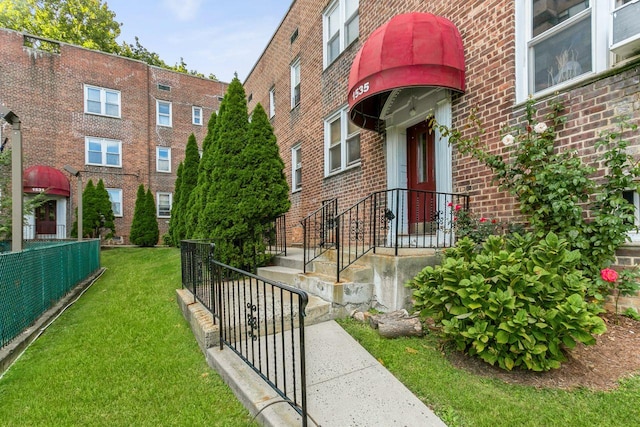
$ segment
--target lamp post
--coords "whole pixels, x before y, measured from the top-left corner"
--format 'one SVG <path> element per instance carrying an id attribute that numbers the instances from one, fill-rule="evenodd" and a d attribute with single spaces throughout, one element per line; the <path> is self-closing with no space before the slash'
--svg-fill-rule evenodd
<path id="1" fill-rule="evenodd" d="M 12 124 L 12 136 L 11 141 L 12 147 L 11 164 L 12 171 L 11 175 L 12 183 L 12 251 L 17 252 L 22 251 L 23 245 L 23 193 L 22 146 L 21 123 L 17 115 L 3 105 L 0 105 L 0 115 L 3 119 Z"/>
<path id="2" fill-rule="evenodd" d="M 83 231 L 82 227 L 83 223 L 83 214 L 82 191 L 82 179 L 79 171 L 68 165 L 66 165 L 63 167 L 65 171 L 78 178 L 78 187 L 77 196 L 78 200 L 77 204 L 78 208 L 77 219 L 77 223 L 78 241 L 82 241 Z"/>

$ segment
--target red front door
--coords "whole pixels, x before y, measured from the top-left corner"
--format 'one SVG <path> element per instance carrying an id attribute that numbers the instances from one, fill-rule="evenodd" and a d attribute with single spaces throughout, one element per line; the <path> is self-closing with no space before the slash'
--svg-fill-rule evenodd
<path id="1" fill-rule="evenodd" d="M 429 225 L 436 220 L 435 215 L 437 210 L 435 204 L 436 199 L 434 193 L 436 189 L 435 172 L 435 149 L 434 134 L 430 130 L 428 122 L 424 121 L 407 129 L 408 177 L 408 187 L 409 191 L 408 202 L 410 233 L 426 232 L 430 229 Z"/>
<path id="2" fill-rule="evenodd" d="M 50 200 L 37 207 L 35 213 L 36 221 L 36 234 L 41 235 L 43 234 L 54 235 L 56 234 L 56 200 Z"/>

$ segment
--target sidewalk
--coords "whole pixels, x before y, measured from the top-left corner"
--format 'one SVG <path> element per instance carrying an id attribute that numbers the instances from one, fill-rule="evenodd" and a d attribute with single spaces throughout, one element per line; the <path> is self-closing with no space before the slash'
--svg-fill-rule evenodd
<path id="1" fill-rule="evenodd" d="M 333 320 L 306 327 L 307 402 L 309 417 L 308 426 L 337 427 L 369 427 L 378 426 L 435 427 L 446 426 L 443 422 Z M 257 418 L 260 424 L 274 427 L 301 426 L 301 417 L 270 387 L 230 349 L 209 348 L 206 353 L 208 363 L 220 373 L 242 403 L 254 414 L 260 412 Z"/>

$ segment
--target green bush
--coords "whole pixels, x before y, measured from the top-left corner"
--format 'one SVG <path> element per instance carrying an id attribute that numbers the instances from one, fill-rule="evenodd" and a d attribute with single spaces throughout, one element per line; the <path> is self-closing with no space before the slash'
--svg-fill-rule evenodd
<path id="1" fill-rule="evenodd" d="M 452 340 L 458 349 L 508 370 L 518 367 L 536 371 L 544 371 L 559 367 L 564 360 L 563 347 L 573 348 L 578 341 L 588 345 L 596 342 L 592 335 L 606 331 L 604 323 L 597 315 L 601 310 L 597 305 L 585 301 L 585 294 L 590 282 L 580 271 L 581 257 L 579 250 L 570 251 L 567 241 L 550 232 L 543 240 L 537 240 L 533 235 L 489 236 L 480 249 L 470 238 L 459 239 L 457 246 L 446 250 L 442 264 L 435 267 L 426 267 L 408 285 L 413 288 L 416 308 L 425 316 L 431 316 L 441 325 L 444 336 Z"/>

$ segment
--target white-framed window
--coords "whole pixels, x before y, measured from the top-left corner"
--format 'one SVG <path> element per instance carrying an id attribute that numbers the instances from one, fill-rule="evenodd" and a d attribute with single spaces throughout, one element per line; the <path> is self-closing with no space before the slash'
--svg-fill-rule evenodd
<path id="1" fill-rule="evenodd" d="M 275 115 L 275 87 L 272 87 L 269 91 L 269 118 L 273 118 Z"/>
<path id="2" fill-rule="evenodd" d="M 93 114 L 119 118 L 121 115 L 121 95 L 120 91 L 93 86 L 84 84 L 84 113 Z"/>
<path id="3" fill-rule="evenodd" d="M 172 127 L 172 103 L 168 101 L 156 100 L 156 122 L 158 126 Z"/>
<path id="4" fill-rule="evenodd" d="M 558 1 L 516 0 L 516 80 L 517 102 L 524 102 L 529 95 L 536 96 L 550 94 L 577 81 L 584 79 L 606 70 L 611 66 L 612 55 L 609 49 L 609 35 L 612 22 L 611 13 L 615 8 L 624 4 L 624 0 L 582 0 Z"/>
<path id="5" fill-rule="evenodd" d="M 169 218 L 170 216 L 172 204 L 172 193 L 162 192 L 157 192 L 156 195 L 157 213 L 157 217 L 162 218 Z"/>
<path id="6" fill-rule="evenodd" d="M 203 123 L 203 112 L 202 107 L 194 106 L 192 106 L 192 124 L 201 126 Z"/>
<path id="7" fill-rule="evenodd" d="M 352 43 L 359 37 L 359 0 L 334 0 L 325 11 L 323 15 L 324 66 L 325 68 L 329 65 Z"/>
<path id="8" fill-rule="evenodd" d="M 301 145 L 299 144 L 292 148 L 291 152 L 292 180 L 292 192 L 300 191 L 302 187 L 302 160 L 301 156 L 302 154 Z"/>
<path id="9" fill-rule="evenodd" d="M 324 128 L 325 138 L 325 175 L 328 175 L 339 172 L 360 163 L 360 129 L 351 122 L 348 118 L 347 107 L 345 106 L 325 120 Z"/>
<path id="10" fill-rule="evenodd" d="M 295 108 L 300 102 L 300 60 L 298 57 L 291 65 L 291 109 Z"/>
<path id="11" fill-rule="evenodd" d="M 122 189 L 112 188 L 106 188 L 107 192 L 108 192 L 112 207 L 113 212 L 115 217 L 123 217 L 122 210 Z"/>
<path id="12" fill-rule="evenodd" d="M 156 170 L 159 172 L 164 172 L 171 173 L 171 147 L 162 147 L 158 146 L 156 149 Z"/>
<path id="13" fill-rule="evenodd" d="M 93 165 L 113 167 L 122 167 L 122 145 L 121 141 L 94 137 L 85 137 L 85 163 L 88 165 Z"/>

